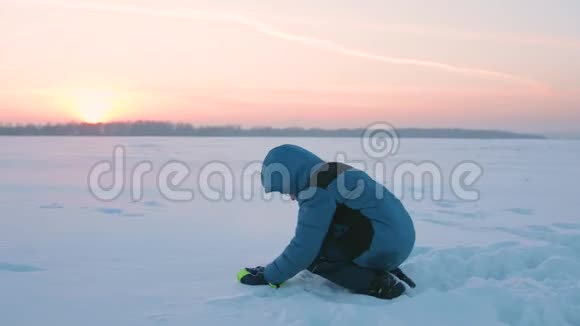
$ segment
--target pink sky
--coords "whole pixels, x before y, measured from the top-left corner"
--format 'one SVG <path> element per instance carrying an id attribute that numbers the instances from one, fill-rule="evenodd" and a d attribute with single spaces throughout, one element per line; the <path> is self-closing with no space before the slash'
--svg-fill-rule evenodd
<path id="1" fill-rule="evenodd" d="M 571 2 L 546 2 L 547 8 L 525 5 L 526 1 L 514 1 L 508 5 L 498 1 L 483 1 L 479 4 L 448 0 L 436 5 L 420 5 L 412 1 L 371 1 L 363 9 L 355 0 L 314 4 L 309 1 L 281 1 L 274 4 L 248 0 L 226 5 L 217 1 L 123 1 L 107 2 L 4 0 L 0 6 L 0 122 L 39 122 L 131 120 L 142 119 L 184 121 L 199 124 L 223 124 L 291 126 L 360 127 L 378 121 L 386 121 L 398 127 L 439 127 L 494 128 L 534 132 L 580 132 L 580 23 L 571 16 Z M 451 5 L 455 10 L 442 10 Z"/>

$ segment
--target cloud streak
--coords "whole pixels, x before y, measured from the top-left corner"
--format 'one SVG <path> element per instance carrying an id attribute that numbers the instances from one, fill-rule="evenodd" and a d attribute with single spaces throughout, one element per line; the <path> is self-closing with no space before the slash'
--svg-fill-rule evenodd
<path id="1" fill-rule="evenodd" d="M 188 19 L 236 24 L 250 28 L 265 35 L 292 43 L 299 44 L 306 47 L 364 60 L 390 64 L 420 67 L 468 76 L 505 81 L 536 89 L 547 90 L 549 86 L 541 82 L 514 74 L 486 69 L 470 67 L 463 67 L 441 62 L 388 56 L 346 46 L 332 40 L 323 39 L 305 35 L 288 32 L 280 29 L 275 26 L 235 13 L 229 13 L 197 10 L 193 10 L 185 8 L 171 9 L 110 4 L 103 4 L 74 2 L 45 1 L 44 4 L 73 9 L 109 12 L 156 17 Z"/>
<path id="2" fill-rule="evenodd" d="M 401 34 L 419 37 L 425 37 L 423 36 L 452 39 L 462 39 L 498 42 L 509 44 L 515 44 L 545 46 L 566 48 L 576 50 L 580 50 L 580 39 L 569 37 L 560 37 L 541 35 L 532 35 L 516 33 L 494 33 L 479 31 L 467 31 L 455 28 L 441 26 L 412 24 L 382 24 L 362 22 L 353 22 L 351 23 L 341 23 L 355 29 L 369 30 L 381 32 Z M 284 21 L 289 23 L 302 25 L 327 26 L 332 24 L 329 22 L 325 22 L 300 19 L 289 19 Z"/>

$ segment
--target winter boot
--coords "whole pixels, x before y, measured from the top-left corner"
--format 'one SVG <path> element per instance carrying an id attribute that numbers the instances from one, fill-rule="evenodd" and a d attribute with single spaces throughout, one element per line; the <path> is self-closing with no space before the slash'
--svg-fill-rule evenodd
<path id="1" fill-rule="evenodd" d="M 405 287 L 403 283 L 398 280 L 389 272 L 385 272 L 378 275 L 372 283 L 370 288 L 366 294 L 382 299 L 386 299 L 390 300 L 400 296 L 405 292 Z"/>

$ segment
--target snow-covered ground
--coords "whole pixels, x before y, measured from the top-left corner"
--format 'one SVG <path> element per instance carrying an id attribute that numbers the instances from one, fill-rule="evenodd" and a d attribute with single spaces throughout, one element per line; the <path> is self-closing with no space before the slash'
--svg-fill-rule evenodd
<path id="1" fill-rule="evenodd" d="M 294 231 L 296 204 L 276 198 L 267 202 L 259 194 L 250 200 L 241 199 L 239 175 L 246 164 L 263 158 L 269 148 L 280 143 L 295 143 L 307 147 L 327 159 L 334 159 L 336 152 L 347 152 L 349 160 L 371 160 L 363 154 L 358 139 L 101 138 L 4 138 L 0 138 L 0 326 L 41 325 L 296 325 L 448 325 L 580 325 L 580 141 L 447 140 L 401 140 L 400 152 L 386 161 L 389 170 L 404 160 L 418 163 L 429 159 L 441 167 L 446 183 L 453 167 L 464 160 L 476 161 L 485 171 L 474 187 L 481 193 L 479 201 L 460 201 L 446 186 L 443 200 L 414 200 L 411 195 L 422 190 L 407 184 L 403 199 L 413 216 L 417 231 L 417 244 L 412 256 L 402 267 L 419 285 L 412 295 L 388 301 L 350 294 L 305 271 L 278 290 L 267 287 L 245 287 L 234 280 L 239 268 L 267 263 L 282 250 Z M 111 160 L 114 145 L 125 145 L 128 171 L 140 160 L 151 160 L 155 170 L 146 176 L 143 200 L 133 203 L 127 190 L 118 199 L 107 203 L 91 197 L 86 181 L 90 168 L 100 160 Z M 236 176 L 234 200 L 209 200 L 200 193 L 197 179 L 201 168 L 211 161 L 226 161 Z M 194 189 L 194 200 L 185 203 L 166 200 L 157 189 L 155 179 L 160 167 L 172 160 L 185 161 L 192 171 L 182 186 Z"/>

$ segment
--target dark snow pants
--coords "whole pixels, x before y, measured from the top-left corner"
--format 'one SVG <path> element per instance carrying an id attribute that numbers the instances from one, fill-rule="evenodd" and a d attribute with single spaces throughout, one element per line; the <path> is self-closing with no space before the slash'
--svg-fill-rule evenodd
<path id="1" fill-rule="evenodd" d="M 375 270 L 356 265 L 352 260 L 346 257 L 340 250 L 333 239 L 327 239 L 322 247 L 318 256 L 308 269 L 309 271 L 322 277 L 336 284 L 360 294 L 368 294 L 373 288 L 384 276 L 387 271 Z"/>

